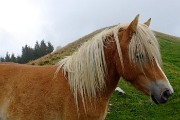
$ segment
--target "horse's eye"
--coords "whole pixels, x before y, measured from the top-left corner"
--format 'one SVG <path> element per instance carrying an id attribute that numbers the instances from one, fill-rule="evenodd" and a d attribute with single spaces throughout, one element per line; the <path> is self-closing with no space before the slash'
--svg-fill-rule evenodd
<path id="1" fill-rule="evenodd" d="M 143 59 L 143 54 L 142 53 L 139 53 L 135 54 L 136 59 Z"/>

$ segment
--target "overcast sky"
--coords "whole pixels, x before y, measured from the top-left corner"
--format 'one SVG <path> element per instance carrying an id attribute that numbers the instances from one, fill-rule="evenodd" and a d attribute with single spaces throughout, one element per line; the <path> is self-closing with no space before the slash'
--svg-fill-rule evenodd
<path id="1" fill-rule="evenodd" d="M 6 52 L 13 53 L 17 56 L 17 55 L 21 55 L 22 46 L 28 45 L 34 47 L 35 42 L 44 39 L 46 42 L 49 41 L 53 44 L 55 48 L 58 46 L 64 46 L 69 43 L 79 38 L 100 28 L 120 23 L 127 23 L 131 22 L 134 17 L 138 14 L 140 14 L 140 21 L 141 23 L 145 21 L 151 17 L 152 19 L 151 25 L 151 29 L 162 32 L 170 34 L 176 36 L 180 36 L 180 0 L 119 0 L 0 0 L 0 56 L 5 56 Z"/>

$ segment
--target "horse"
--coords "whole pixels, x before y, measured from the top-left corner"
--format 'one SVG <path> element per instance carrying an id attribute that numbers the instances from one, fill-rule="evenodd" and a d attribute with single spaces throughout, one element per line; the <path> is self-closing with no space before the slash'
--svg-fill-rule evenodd
<path id="1" fill-rule="evenodd" d="M 158 42 L 153 32 L 149 28 L 151 19 L 142 24 L 138 23 L 139 15 L 138 15 L 128 24 L 119 24 L 111 28 L 106 29 L 96 35 L 88 41 L 83 44 L 78 50 L 71 55 L 64 58 L 56 65 L 42 66 L 22 65 L 14 63 L 0 63 L 0 119 L 3 120 L 102 120 L 106 117 L 109 99 L 116 87 L 120 78 L 122 78 L 126 81 L 131 83 L 134 87 L 141 91 L 148 96 L 157 104 L 161 104 L 166 103 L 173 94 L 173 89 L 168 80 L 161 67 L 162 62 Z"/>

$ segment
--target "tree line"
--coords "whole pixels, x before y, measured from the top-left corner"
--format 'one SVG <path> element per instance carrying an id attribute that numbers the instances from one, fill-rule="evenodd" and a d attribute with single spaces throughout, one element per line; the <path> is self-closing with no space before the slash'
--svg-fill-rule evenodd
<path id="1" fill-rule="evenodd" d="M 52 44 L 49 42 L 45 43 L 45 41 L 43 40 L 39 43 L 38 44 L 38 40 L 35 44 L 34 48 L 29 47 L 31 46 L 26 45 L 23 47 L 22 48 L 22 54 L 21 56 L 17 56 L 17 57 L 12 53 L 11 55 L 7 52 L 5 57 L 1 57 L 0 60 L 0 62 L 13 62 L 23 64 L 28 62 L 32 60 L 34 60 L 43 56 L 52 52 L 53 52 L 54 48 Z"/>

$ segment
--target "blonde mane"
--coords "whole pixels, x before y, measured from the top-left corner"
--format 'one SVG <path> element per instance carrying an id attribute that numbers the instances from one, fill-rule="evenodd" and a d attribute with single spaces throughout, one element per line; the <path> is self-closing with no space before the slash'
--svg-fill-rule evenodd
<path id="1" fill-rule="evenodd" d="M 127 27 L 126 25 L 118 25 L 110 29 L 106 29 L 92 38 L 92 39 L 83 44 L 79 49 L 79 50 L 74 53 L 70 56 L 67 57 L 63 59 L 59 62 L 57 71 L 58 73 L 61 68 L 64 72 L 65 76 L 67 76 L 67 79 L 70 86 L 70 88 L 74 96 L 76 106 L 78 111 L 78 95 L 82 96 L 81 97 L 85 109 L 87 97 L 91 99 L 95 99 L 97 96 L 97 91 L 102 91 L 104 90 L 106 86 L 105 81 L 105 77 L 107 73 L 107 69 L 108 69 L 106 64 L 104 52 L 104 42 L 108 42 L 114 40 L 115 40 L 117 47 L 121 64 L 122 64 L 123 67 L 123 61 L 121 49 L 119 40 L 118 36 L 118 32 L 120 28 Z M 149 60 L 151 60 L 152 61 L 155 57 L 159 62 L 160 60 L 160 55 L 159 50 L 158 43 L 152 31 L 148 29 L 145 25 L 139 24 L 138 27 L 136 34 L 134 34 L 129 45 L 129 58 L 130 58 L 132 62 L 137 62 L 135 58 L 134 59 L 134 54 L 138 51 L 145 55 L 147 54 Z M 111 37 L 113 34 L 114 38 Z M 110 39 L 106 39 L 110 37 Z"/>

